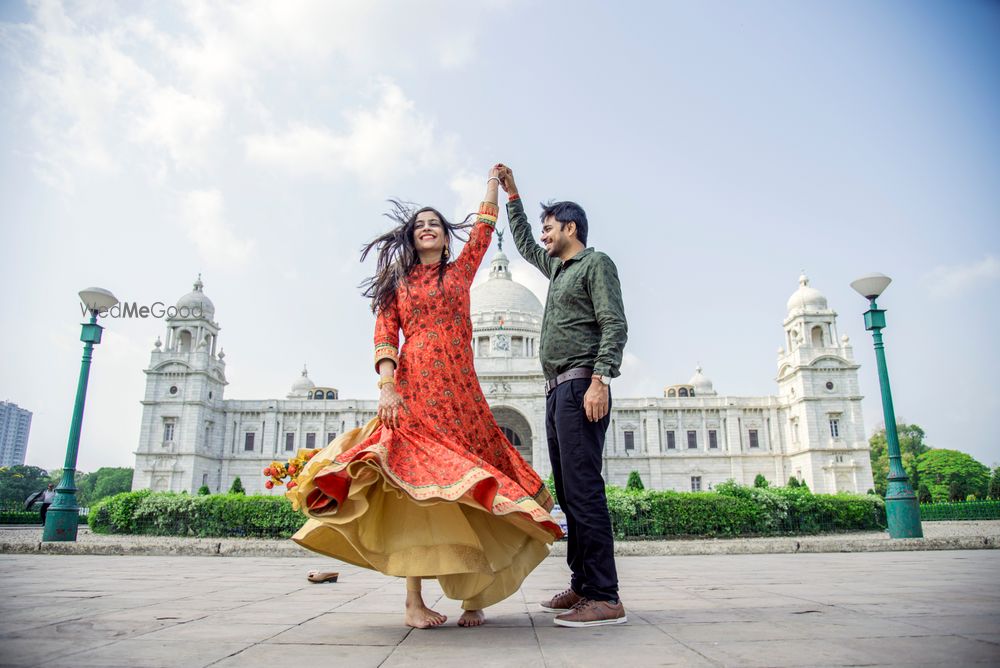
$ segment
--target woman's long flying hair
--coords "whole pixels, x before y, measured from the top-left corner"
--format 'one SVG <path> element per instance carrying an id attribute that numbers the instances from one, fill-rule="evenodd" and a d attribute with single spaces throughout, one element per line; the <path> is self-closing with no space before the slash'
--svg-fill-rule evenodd
<path id="1" fill-rule="evenodd" d="M 415 208 L 413 204 L 390 199 L 391 210 L 383 215 L 397 224 L 392 230 L 379 236 L 364 246 L 361 255 L 362 263 L 374 249 L 377 253 L 376 273 L 361 283 L 363 297 L 371 299 L 372 313 L 377 313 L 391 305 L 399 287 L 405 285 L 407 276 L 411 269 L 421 262 L 415 247 L 413 236 L 417 215 L 426 212 L 433 212 L 441 221 L 445 236 L 445 245 L 438 270 L 438 283 L 441 287 L 451 252 L 451 241 L 459 232 L 473 226 L 466 221 L 457 224 L 451 223 L 434 207 Z"/>

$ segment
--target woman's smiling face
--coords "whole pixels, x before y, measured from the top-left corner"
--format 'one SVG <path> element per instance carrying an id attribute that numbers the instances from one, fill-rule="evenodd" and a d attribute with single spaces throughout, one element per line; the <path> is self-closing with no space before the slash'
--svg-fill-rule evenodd
<path id="1" fill-rule="evenodd" d="M 413 242 L 418 253 L 433 251 L 441 253 L 447 244 L 447 233 L 439 216 L 436 212 L 429 210 L 418 213 L 416 218 L 413 231 Z"/>

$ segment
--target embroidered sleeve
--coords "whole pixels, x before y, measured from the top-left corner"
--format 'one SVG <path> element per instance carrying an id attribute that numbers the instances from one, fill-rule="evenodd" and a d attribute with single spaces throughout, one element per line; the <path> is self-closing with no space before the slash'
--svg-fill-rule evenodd
<path id="1" fill-rule="evenodd" d="M 379 372 L 379 363 L 384 359 L 390 359 L 398 366 L 400 320 L 396 303 L 394 299 L 390 306 L 380 310 L 376 318 L 374 341 L 375 372 Z"/>
<path id="2" fill-rule="evenodd" d="M 497 205 L 489 202 L 482 202 L 476 221 L 469 238 L 455 262 L 455 267 L 469 284 L 472 281 L 490 245 L 499 209 Z"/>

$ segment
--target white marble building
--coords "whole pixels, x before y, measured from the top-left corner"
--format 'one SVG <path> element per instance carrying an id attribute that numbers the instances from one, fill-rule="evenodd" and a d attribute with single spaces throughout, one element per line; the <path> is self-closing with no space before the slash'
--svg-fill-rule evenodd
<path id="1" fill-rule="evenodd" d="M 783 346 L 777 355 L 777 395 L 746 397 L 718 394 L 700 368 L 687 383 L 668 386 L 660 397 L 616 397 L 605 452 L 605 478 L 622 486 L 632 470 L 638 471 L 647 488 L 702 491 L 728 479 L 750 484 L 758 473 L 780 485 L 793 476 L 806 481 L 814 492 L 864 492 L 873 486 L 857 376 L 858 367 L 847 337 L 838 337 L 835 313 L 804 276 L 787 304 Z M 344 431 L 364 424 L 376 415 L 377 400 L 340 399 L 335 388 L 315 386 L 304 368 L 285 399 L 225 400 L 225 354 L 217 346 L 219 330 L 214 308 L 198 278 L 193 290 L 177 302 L 192 313 L 167 319 L 166 342 L 156 341 L 148 369 L 142 422 L 135 466 L 134 487 L 193 492 L 205 484 L 214 492 L 227 490 L 237 475 L 249 492 L 264 492 L 261 470 L 271 461 L 303 447 L 321 447 Z M 543 305 L 528 288 L 512 280 L 506 256 L 501 252 L 493 258 L 488 279 L 472 290 L 472 318 L 477 374 L 498 422 L 512 442 L 543 477 L 549 475 L 541 368 L 537 355 Z"/>

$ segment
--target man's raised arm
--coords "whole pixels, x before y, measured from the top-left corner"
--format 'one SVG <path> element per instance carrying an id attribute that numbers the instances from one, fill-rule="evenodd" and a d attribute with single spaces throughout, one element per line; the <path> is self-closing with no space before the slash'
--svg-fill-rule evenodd
<path id="1" fill-rule="evenodd" d="M 520 254 L 529 262 L 538 268 L 547 278 L 551 278 L 552 269 L 555 263 L 543 247 L 534 240 L 531 229 L 510 168 L 503 165 L 500 170 L 500 176 L 501 186 L 509 197 L 507 208 L 509 223 L 515 245 Z"/>

